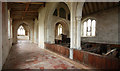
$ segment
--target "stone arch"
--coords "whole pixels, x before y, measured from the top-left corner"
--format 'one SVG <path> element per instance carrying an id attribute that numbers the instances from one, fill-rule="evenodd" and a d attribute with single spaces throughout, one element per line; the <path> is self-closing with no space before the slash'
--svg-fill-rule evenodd
<path id="1" fill-rule="evenodd" d="M 26 33 L 25 34 L 25 35 L 29 35 L 29 33 L 31 29 L 27 24 L 23 23 L 22 24 L 18 24 L 20 25 L 17 27 L 17 31 L 18 29 L 21 25 L 24 27 Z"/>
<path id="2" fill-rule="evenodd" d="M 91 19 L 98 20 L 94 17 L 85 17 L 87 18 L 83 18 L 81 22 L 82 23 L 88 19 Z"/>
<path id="3" fill-rule="evenodd" d="M 45 42 L 50 42 L 52 41 L 48 41 L 54 38 L 54 37 L 50 35 L 49 31 L 50 33 L 51 31 L 47 29 L 53 28 L 51 26 L 52 22 L 54 21 L 50 22 L 52 21 L 49 21 L 54 19 L 50 17 L 53 17 L 53 14 L 55 10 L 59 4 L 60 3 L 53 2 L 55 3 L 49 3 L 45 6 L 51 6 L 51 8 L 47 9 L 46 10 L 45 20 L 46 18 L 45 22 L 45 26 L 44 24 L 45 28 L 45 35 L 44 33 L 45 37 L 44 40 L 45 38 Z M 68 7 L 70 11 L 70 6 L 69 8 L 68 3 L 64 2 Z M 51 39 L 50 38 L 51 36 Z"/>
<path id="4" fill-rule="evenodd" d="M 58 16 L 62 18 L 68 19 L 68 15 L 70 14 L 70 10 L 67 4 L 63 2 L 59 2 L 59 4 L 57 6 L 58 11 L 59 15 Z M 64 15 L 61 15 L 62 14 Z"/>
<path id="5" fill-rule="evenodd" d="M 29 27 L 31 29 L 32 28 L 31 25 L 30 25 L 26 22 L 22 21 L 24 22 L 21 22 L 17 23 L 16 28 L 18 29 L 20 25 L 26 26 L 25 25 Z"/>
<path id="6" fill-rule="evenodd" d="M 68 36 L 69 37 L 70 30 L 69 29 L 70 25 L 69 27 L 69 22 L 65 20 L 59 20 L 55 22 L 54 25 L 54 31 L 55 35 L 54 33 L 55 37 L 54 35 L 55 39 L 57 35 L 57 31 L 59 31 L 55 29 L 59 28 L 56 26 L 59 24 L 61 24 L 63 28 L 63 34 Z"/>
<path id="7" fill-rule="evenodd" d="M 64 8 L 67 13 L 70 13 L 70 10 L 67 3 L 65 2 L 59 2 L 58 6 L 59 10 L 60 8 Z"/>
<path id="8" fill-rule="evenodd" d="M 31 36 L 32 37 L 33 30 L 32 26 L 29 22 L 20 20 L 16 20 L 14 21 L 13 22 L 13 43 L 17 43 L 17 30 L 22 23 L 23 25 L 23 23 L 29 26 L 30 31 L 29 35 L 30 34 L 29 38 L 31 39 L 29 40 L 32 40 Z"/>
<path id="9" fill-rule="evenodd" d="M 51 15 L 52 17 L 55 10 L 59 4 L 60 2 L 59 3 L 55 2 L 47 5 L 49 6 L 50 4 L 51 8 L 47 9 L 45 17 L 46 18 L 45 25 L 45 26 L 49 26 L 47 25 L 50 24 L 50 22 L 49 22 Z M 66 5 L 68 8 L 70 12 L 70 7 L 68 3 L 64 2 L 62 3 L 66 4 Z M 51 7 L 51 5 L 52 5 L 52 6 Z"/>
<path id="10" fill-rule="evenodd" d="M 46 17 L 50 16 L 48 15 L 53 15 L 53 14 L 55 10 L 59 4 L 60 3 L 62 2 L 57 2 L 59 3 L 55 2 L 50 4 L 51 6 L 52 4 L 51 9 L 50 7 L 46 13 Z M 61 3 L 67 4 L 66 5 L 70 12 L 70 7 L 68 3 L 64 2 Z"/>
<path id="11" fill-rule="evenodd" d="M 85 2 L 78 2 L 76 8 L 76 17 L 82 17 L 82 11 L 84 3 Z"/>
<path id="12" fill-rule="evenodd" d="M 66 14 L 67 14 L 64 8 L 60 8 L 59 11 L 59 17 L 64 18 L 66 18 Z"/>
<path id="13" fill-rule="evenodd" d="M 92 22 L 95 20 L 96 23 L 94 24 L 96 25 L 97 22 L 95 17 L 85 17 L 87 18 L 83 18 L 81 22 L 81 33 L 82 31 L 81 35 L 83 36 L 84 26 L 84 22 L 88 22 L 89 18 L 91 21 L 91 26 L 93 29 L 92 24 Z M 91 35 L 89 36 L 95 36 L 97 34 L 93 35 L 95 34 Z M 96 32 L 96 27 L 94 27 L 95 29 Z M 87 37 L 89 37 L 88 35 Z M 92 31 L 91 30 L 91 32 L 92 32 Z"/>

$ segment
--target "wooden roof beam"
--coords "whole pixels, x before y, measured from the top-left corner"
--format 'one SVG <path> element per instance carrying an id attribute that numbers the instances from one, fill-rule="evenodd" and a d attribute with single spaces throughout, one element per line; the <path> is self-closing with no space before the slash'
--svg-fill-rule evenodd
<path id="1" fill-rule="evenodd" d="M 86 14 L 90 14 L 89 13 L 88 7 L 86 2 L 85 4 L 85 8 Z"/>
<path id="2" fill-rule="evenodd" d="M 25 14 L 27 11 L 29 7 L 29 3 L 27 3 L 26 6 L 25 10 L 23 14 L 22 19 L 24 18 Z"/>
<path id="3" fill-rule="evenodd" d="M 44 2 L 15 2 L 18 3 L 22 3 L 27 4 L 25 3 L 34 4 L 44 4 Z"/>
<path id="4" fill-rule="evenodd" d="M 89 10 L 92 10 L 89 12 L 94 12 L 93 9 L 92 4 L 91 6 L 92 3 L 93 2 L 89 3 L 88 2 Z"/>
<path id="5" fill-rule="evenodd" d="M 39 12 L 37 10 L 35 11 L 25 11 L 28 12 Z M 12 11 L 15 12 L 26 12 L 24 11 Z"/>

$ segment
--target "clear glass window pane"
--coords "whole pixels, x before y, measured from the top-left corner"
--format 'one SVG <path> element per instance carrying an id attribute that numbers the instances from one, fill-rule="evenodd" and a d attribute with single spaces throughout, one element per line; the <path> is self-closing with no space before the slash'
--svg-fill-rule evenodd
<path id="1" fill-rule="evenodd" d="M 63 29 L 62 31 L 62 25 L 60 23 L 58 26 L 58 35 L 62 34 Z"/>
<path id="2" fill-rule="evenodd" d="M 58 26 L 58 34 L 58 36 L 60 32 L 59 31 L 60 31 Z"/>
<path id="3" fill-rule="evenodd" d="M 23 27 L 24 26 L 20 26 L 18 30 L 18 35 L 25 35 L 25 31 Z"/>
<path id="4" fill-rule="evenodd" d="M 62 34 L 62 27 L 60 27 L 60 34 Z"/>
<path id="5" fill-rule="evenodd" d="M 84 22 L 84 30 L 83 35 L 86 36 L 87 32 L 87 22 Z"/>
<path id="6" fill-rule="evenodd" d="M 90 36 L 91 34 L 91 20 L 89 19 L 87 23 L 87 35 Z"/>
<path id="7" fill-rule="evenodd" d="M 95 36 L 95 34 L 96 22 L 94 19 L 92 22 L 92 36 Z"/>
<path id="8" fill-rule="evenodd" d="M 96 26 L 96 21 L 91 19 L 89 19 L 85 21 L 84 22 L 82 26 L 83 30 L 82 31 L 82 35 L 85 36 L 89 36 L 87 37 L 91 36 L 95 36 Z"/>

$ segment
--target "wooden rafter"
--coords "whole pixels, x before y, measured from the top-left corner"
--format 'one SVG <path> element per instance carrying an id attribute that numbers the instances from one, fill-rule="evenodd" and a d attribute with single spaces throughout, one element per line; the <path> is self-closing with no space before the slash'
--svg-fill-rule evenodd
<path id="1" fill-rule="evenodd" d="M 25 11 L 28 12 L 39 12 L 37 11 Z M 16 12 L 26 12 L 24 11 L 13 11 Z"/>
<path id="2" fill-rule="evenodd" d="M 95 8 L 94 3 L 91 3 L 91 5 L 93 8 L 93 12 L 95 12 Z"/>
<path id="3" fill-rule="evenodd" d="M 91 3 L 88 3 L 89 9 L 90 7 L 91 12 L 93 12 L 93 9 Z"/>
<path id="4" fill-rule="evenodd" d="M 110 3 L 108 1 L 107 3 L 108 9 L 110 7 Z"/>
<path id="5" fill-rule="evenodd" d="M 93 9 L 95 9 L 97 10 L 94 10 L 94 12 L 87 14 L 84 15 L 85 18 L 87 15 L 91 15 L 97 13 L 101 11 L 107 10 L 113 8 L 118 7 L 118 4 L 117 3 L 113 6 L 112 7 L 109 2 L 109 6 L 104 4 L 107 4 L 107 1 L 106 3 L 104 2 L 99 2 L 101 3 L 96 3 L 96 5 L 92 3 L 91 2 Z M 96 9 L 97 7 L 97 4 L 98 6 L 99 4 L 98 9 Z M 86 7 L 82 8 L 85 9 L 86 9 Z M 111 2 L 111 4 L 112 4 L 112 3 Z M 114 3 L 113 2 L 113 4 L 114 4 Z M 89 9 L 89 11 L 90 11 L 90 10 Z M 96 6 L 96 7 L 95 7 L 95 6 Z"/>
<path id="6" fill-rule="evenodd" d="M 17 2 L 15 3 L 19 3 L 28 4 L 26 3 L 33 4 L 44 4 L 44 2 Z"/>
<path id="7" fill-rule="evenodd" d="M 98 9 L 97 8 L 97 2 L 94 3 L 95 13 Z"/>
<path id="8" fill-rule="evenodd" d="M 28 1 L 30 2 L 9 2 L 8 4 L 8 8 L 12 9 L 11 10 L 11 17 L 14 19 L 22 19 L 35 18 L 38 16 L 38 9 L 41 7 L 45 7 L 45 2 L 34 2 Z"/>
<path id="9" fill-rule="evenodd" d="M 102 2 L 98 3 L 99 10 L 103 9 L 101 7 L 101 5 L 103 3 L 100 3 Z"/>
<path id="10" fill-rule="evenodd" d="M 90 14 L 89 13 L 88 11 L 89 11 L 86 3 L 85 2 L 85 6 L 86 14 Z"/>
<path id="11" fill-rule="evenodd" d="M 97 10 L 98 12 L 100 8 L 99 7 L 99 6 L 97 2 L 96 5 Z"/>
<path id="12" fill-rule="evenodd" d="M 26 6 L 25 10 L 23 14 L 22 19 L 24 18 L 25 14 L 27 11 L 29 7 L 29 3 L 27 3 Z"/>

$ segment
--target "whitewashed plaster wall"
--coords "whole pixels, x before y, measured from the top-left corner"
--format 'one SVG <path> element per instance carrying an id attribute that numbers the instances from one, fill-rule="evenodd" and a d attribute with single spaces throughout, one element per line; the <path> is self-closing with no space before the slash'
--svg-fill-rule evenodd
<path id="1" fill-rule="evenodd" d="M 46 11 L 47 7 L 43 7 L 39 9 L 38 20 L 38 45 L 39 47 L 44 49 L 44 39 L 45 33 L 44 35 L 45 32 L 45 28 L 44 30 L 45 25 L 44 27 L 45 23 L 45 19 Z"/>
<path id="2" fill-rule="evenodd" d="M 80 31 L 81 18 L 82 14 L 82 8 L 84 3 L 80 3 L 72 2 L 73 3 L 69 2 L 71 3 L 64 3 L 67 4 L 68 7 L 70 11 L 70 19 L 71 17 L 70 24 L 70 36 L 71 40 L 70 45 L 71 43 L 70 48 L 71 48 L 70 51 L 70 58 L 73 59 L 73 48 L 77 48 L 75 49 L 79 48 L 77 49 L 81 48 L 80 45 L 81 40 L 80 36 L 81 36 L 79 31 Z M 54 43 L 54 39 L 55 39 L 54 35 L 55 35 L 53 27 L 55 25 L 51 25 L 54 24 L 54 19 L 56 18 L 53 17 L 53 13 L 59 4 L 60 3 L 48 3 L 45 5 L 49 7 L 46 8 L 48 8 L 46 13 L 45 26 L 45 42 L 50 43 Z M 79 28 L 77 27 L 79 24 Z M 77 16 L 77 20 L 76 18 Z"/>
<path id="3" fill-rule="evenodd" d="M 38 43 L 39 47 L 44 48 L 44 42 L 54 43 L 55 35 L 55 24 L 58 22 L 63 21 L 69 24 L 71 22 L 67 22 L 69 21 L 58 17 L 53 16 L 54 11 L 57 7 L 59 3 L 53 2 L 49 2 L 45 4 L 47 5 L 46 6 L 42 8 L 39 9 L 38 25 Z"/>
<path id="4" fill-rule="evenodd" d="M 0 2 L 0 71 L 2 70 L 2 2 Z"/>
<path id="5" fill-rule="evenodd" d="M 51 22 L 52 18 L 50 17 L 52 17 L 54 12 L 57 7 L 58 3 L 54 2 L 50 2 L 52 3 L 47 3 L 46 5 L 47 9 L 45 19 L 45 29 L 44 27 L 45 33 L 45 42 L 50 43 L 54 40 L 50 41 L 52 39 L 51 35 L 50 37 L 51 31 L 50 31 L 52 24 L 51 26 Z M 54 30 L 53 29 L 53 31 L 54 31 Z"/>
<path id="6" fill-rule="evenodd" d="M 53 18 L 52 23 L 52 25 L 55 25 L 53 26 L 52 27 L 53 31 L 54 29 L 54 35 L 50 35 L 55 37 L 52 39 L 60 39 L 60 36 L 58 34 L 58 23 L 60 23 L 61 24 L 63 28 L 62 33 L 65 35 L 67 35 L 67 38 L 70 38 L 70 21 L 66 19 L 55 16 L 51 17 Z"/>
<path id="7" fill-rule="evenodd" d="M 70 21 L 63 18 L 62 18 L 55 16 L 50 17 L 52 18 L 51 23 L 51 29 L 48 31 L 51 31 L 51 34 L 49 34 L 51 38 L 50 42 L 55 43 L 55 34 L 58 34 L 54 31 L 58 29 L 56 29 L 56 25 L 59 21 L 59 23 L 63 24 L 63 28 L 64 26 L 63 31 L 64 29 L 63 34 L 64 34 L 68 36 L 69 38 L 70 36 L 69 37 L 70 32 L 70 28 L 69 30 L 70 26 Z"/>
<path id="8" fill-rule="evenodd" d="M 57 3 L 56 2 L 53 2 L 53 3 L 47 3 L 46 6 L 47 7 L 47 12 L 46 12 L 46 19 L 45 19 L 45 42 L 47 42 L 47 43 L 55 43 L 55 24 L 62 21 L 64 22 L 67 23 L 69 29 L 70 23 L 69 20 L 64 19 L 56 16 L 53 16 L 53 13 L 54 13 L 55 9 L 57 9 L 59 5 L 60 6 L 60 4 L 57 2 Z M 68 12 L 68 9 L 66 10 L 66 7 L 65 8 L 66 11 L 67 11 L 67 13 L 70 13 Z M 64 8 L 65 5 L 61 6 L 62 7 Z M 70 35 L 69 33 L 68 35 Z M 59 7 L 59 8 L 61 8 Z"/>
<path id="9" fill-rule="evenodd" d="M 8 14 L 7 3 L 1 3 L 3 4 L 2 7 L 2 64 L 4 64 L 6 60 L 9 53 L 10 49 L 12 45 L 12 38 L 8 38 Z"/>
<path id="10" fill-rule="evenodd" d="M 118 8 L 113 8 L 111 9 L 102 11 L 88 16 L 83 18 L 84 19 L 86 19 L 88 17 L 92 17 L 96 19 L 96 36 L 94 37 L 82 37 L 82 41 L 84 42 L 88 42 L 101 43 L 113 44 L 117 44 L 118 42 Z"/>
<path id="11" fill-rule="evenodd" d="M 20 25 L 24 23 L 24 24 L 28 25 L 28 26 L 30 29 L 30 35 L 29 33 L 30 37 L 30 41 L 33 42 L 35 41 L 33 41 L 34 39 L 33 37 L 34 35 L 33 31 L 34 33 L 33 28 L 34 28 L 33 23 L 34 23 L 32 19 L 30 20 L 14 20 L 13 23 L 13 43 L 17 43 L 17 29 L 18 29 Z"/>
<path id="12" fill-rule="evenodd" d="M 81 48 L 80 45 L 81 40 L 80 35 L 81 37 L 79 30 L 80 32 L 80 25 L 79 28 L 77 26 L 81 24 L 82 9 L 84 3 L 80 3 L 74 2 L 70 3 L 72 2 L 67 3 L 66 1 L 65 5 L 66 3 L 70 11 L 70 19 L 71 17 L 70 23 L 70 27 L 69 25 L 70 29 L 70 39 L 71 37 L 70 48 L 71 48 L 70 51 L 70 58 L 73 59 L 73 48 L 77 48 L 75 49 L 79 48 L 77 49 Z M 45 38 L 44 36 L 44 42 L 50 43 L 54 43 L 55 35 L 54 37 L 55 33 L 55 30 L 53 29 L 56 29 L 52 27 L 55 25 L 52 25 L 56 23 L 54 23 L 56 19 L 57 20 L 59 20 L 55 18 L 54 19 L 53 14 L 55 10 L 59 4 L 60 3 L 53 2 L 55 3 L 50 2 L 52 3 L 46 3 L 46 9 L 47 7 L 46 11 L 47 9 L 44 22 L 45 23 L 44 26 L 45 27 L 44 30 L 44 34 Z M 76 18 L 77 16 L 77 20 Z M 80 21 L 79 19 L 80 17 Z"/>
<path id="13" fill-rule="evenodd" d="M 34 43 L 38 44 L 38 21 L 36 17 L 34 24 Z"/>

